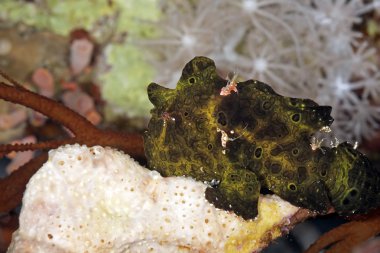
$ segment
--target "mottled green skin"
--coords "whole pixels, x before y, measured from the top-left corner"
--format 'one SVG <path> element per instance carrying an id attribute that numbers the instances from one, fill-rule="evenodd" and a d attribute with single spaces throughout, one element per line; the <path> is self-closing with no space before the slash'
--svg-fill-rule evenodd
<path id="1" fill-rule="evenodd" d="M 261 82 L 250 80 L 238 83 L 238 92 L 225 96 L 220 95 L 221 88 L 228 82 L 217 75 L 214 62 L 206 57 L 196 57 L 186 65 L 176 89 L 168 89 L 153 83 L 148 86 L 148 97 L 155 107 L 151 112 L 152 116 L 145 137 L 145 149 L 149 167 L 158 171 L 165 176 L 187 176 L 211 183 L 206 192 L 206 198 L 217 207 L 233 211 L 244 218 L 254 218 L 257 214 L 257 205 L 260 189 L 266 188 L 295 205 L 324 213 L 334 207 L 337 212 L 342 214 L 361 213 L 378 204 L 378 200 L 380 172 L 373 169 L 367 159 L 348 143 L 343 143 L 335 148 L 320 148 L 312 151 L 309 137 L 324 126 L 329 126 L 333 120 L 330 115 L 331 107 L 320 106 L 311 100 L 284 97 L 275 93 L 272 88 Z M 223 148 L 221 139 L 222 134 L 221 130 L 228 134 L 229 140 Z"/>

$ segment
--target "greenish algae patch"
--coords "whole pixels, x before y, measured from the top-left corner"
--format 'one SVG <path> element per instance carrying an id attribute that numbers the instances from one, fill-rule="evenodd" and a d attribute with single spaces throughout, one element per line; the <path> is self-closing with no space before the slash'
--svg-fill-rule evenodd
<path id="1" fill-rule="evenodd" d="M 101 85 L 104 98 L 116 109 L 114 113 L 124 112 L 130 117 L 148 117 L 151 106 L 146 95 L 146 85 L 154 76 L 153 68 L 147 63 L 143 52 L 133 41 L 153 35 L 152 27 L 146 22 L 157 20 L 160 14 L 156 0 L 130 1 L 116 0 L 111 2 L 102 0 L 88 1 L 68 1 L 48 0 L 37 3 L 20 1 L 5 0 L 1 4 L 0 17 L 8 22 L 21 22 L 38 30 L 43 30 L 67 37 L 73 29 L 82 28 L 86 29 L 99 45 L 104 49 L 104 57 L 99 57 L 97 69 L 97 82 Z"/>

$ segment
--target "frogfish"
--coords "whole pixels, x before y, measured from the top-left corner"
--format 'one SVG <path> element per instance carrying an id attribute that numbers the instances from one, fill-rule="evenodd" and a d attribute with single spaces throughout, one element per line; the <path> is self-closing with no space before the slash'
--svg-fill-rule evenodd
<path id="1" fill-rule="evenodd" d="M 378 207 L 380 202 L 380 170 L 372 166 L 368 158 L 346 141 L 331 147 L 311 147 L 311 138 L 316 132 L 332 125 L 331 106 L 321 106 L 309 99 L 292 98 L 279 95 L 267 84 L 254 80 L 233 83 L 217 75 L 215 63 L 211 59 L 204 57 L 195 57 L 185 66 L 175 89 L 169 89 L 152 82 L 147 88 L 149 98 L 154 107 L 151 111 L 151 118 L 144 136 L 144 146 L 149 168 L 158 171 L 164 176 L 187 176 L 205 182 L 209 185 L 205 192 L 206 199 L 218 208 L 231 211 L 245 219 L 251 219 L 257 217 L 257 205 L 260 191 L 266 189 L 294 205 L 321 213 L 326 213 L 332 210 L 342 215 L 349 215 L 368 212 L 372 208 Z"/>

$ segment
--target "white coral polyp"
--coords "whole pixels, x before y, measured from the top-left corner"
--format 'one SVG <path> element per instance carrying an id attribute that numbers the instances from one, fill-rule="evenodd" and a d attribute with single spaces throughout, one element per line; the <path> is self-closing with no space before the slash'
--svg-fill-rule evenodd
<path id="1" fill-rule="evenodd" d="M 251 13 L 257 10 L 257 2 L 254 0 L 244 0 L 242 4 L 243 10 L 249 12 L 247 13 Z"/>
<path id="2" fill-rule="evenodd" d="M 189 48 L 193 47 L 196 42 L 196 40 L 193 36 L 185 34 L 182 38 L 181 41 L 183 46 L 184 46 L 188 48 Z"/>
<path id="3" fill-rule="evenodd" d="M 259 58 L 253 61 L 255 62 L 253 63 L 254 67 L 255 68 L 257 72 L 261 73 L 266 71 L 268 66 L 266 65 L 268 65 L 266 60 L 262 58 Z"/>
<path id="4" fill-rule="evenodd" d="M 48 160 L 29 182 L 23 200 L 23 205 L 20 217 L 20 228 L 15 232 L 8 252 L 224 252 L 251 252 L 265 246 L 268 242 L 268 232 L 274 238 L 281 234 L 281 227 L 289 223 L 289 218 L 299 209 L 275 196 L 260 198 L 259 207 L 259 216 L 254 220 L 246 221 L 230 212 L 217 209 L 204 198 L 205 184 L 183 177 L 173 177 L 163 178 L 156 172 L 142 167 L 127 155 L 110 148 L 95 147 L 89 148 L 85 146 L 73 145 L 50 151 Z"/>
<path id="5" fill-rule="evenodd" d="M 363 15 L 369 12 L 380 10 L 380 1 L 348 0 L 214 0 L 192 1 L 174 1 L 162 0 L 162 18 L 156 23 L 157 37 L 147 43 L 153 45 L 143 53 L 151 52 L 150 57 L 157 74 L 156 82 L 174 88 L 177 81 L 173 76 L 181 67 L 193 57 L 201 55 L 209 57 L 215 60 L 217 68 L 223 72 L 236 72 L 239 76 L 239 80 L 254 79 L 267 83 L 279 94 L 292 97 L 309 98 L 321 105 L 328 105 L 332 107 L 332 115 L 339 115 L 342 110 L 349 114 L 348 121 L 340 117 L 335 117 L 332 135 L 340 137 L 348 135 L 353 137 L 353 141 L 359 141 L 363 138 L 367 139 L 380 130 L 379 126 L 374 128 L 365 122 L 361 122 L 354 116 L 355 106 L 347 110 L 343 108 L 351 102 L 353 96 L 380 109 L 380 90 L 379 79 L 380 67 L 376 59 L 375 47 L 368 41 L 368 37 L 359 29 L 352 29 L 359 25 L 364 27 Z M 334 81 L 344 72 L 344 81 L 350 85 L 350 91 L 345 90 L 340 94 L 340 83 Z M 183 31 L 191 31 L 196 43 L 192 44 Z M 370 134 L 364 131 L 371 128 Z M 363 125 L 358 131 L 357 125 Z M 182 38 L 182 43 L 177 42 Z"/>

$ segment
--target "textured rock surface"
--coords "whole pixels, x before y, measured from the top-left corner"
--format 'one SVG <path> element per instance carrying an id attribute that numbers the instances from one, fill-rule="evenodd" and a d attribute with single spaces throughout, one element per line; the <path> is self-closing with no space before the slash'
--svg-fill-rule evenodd
<path id="1" fill-rule="evenodd" d="M 109 148 L 95 147 L 89 149 L 85 146 L 73 145 L 50 151 L 48 160 L 29 182 L 23 200 L 23 206 L 20 217 L 20 228 L 13 236 L 13 240 L 8 252 L 252 252 L 265 246 L 291 223 L 291 217 L 300 210 L 275 196 L 259 198 L 259 216 L 254 220 L 245 221 L 231 212 L 217 209 L 204 198 L 206 185 L 189 178 L 179 177 L 162 178 L 157 172 L 143 168 L 127 155 Z"/>

